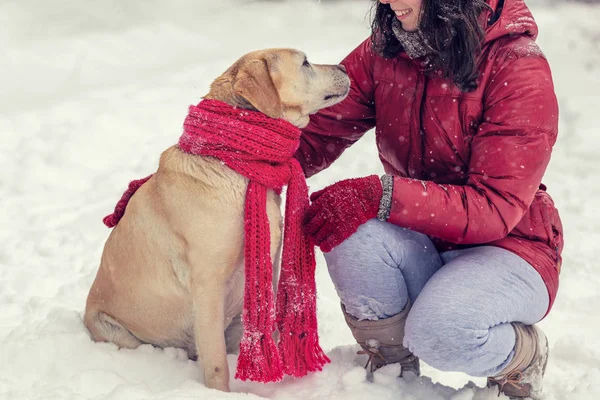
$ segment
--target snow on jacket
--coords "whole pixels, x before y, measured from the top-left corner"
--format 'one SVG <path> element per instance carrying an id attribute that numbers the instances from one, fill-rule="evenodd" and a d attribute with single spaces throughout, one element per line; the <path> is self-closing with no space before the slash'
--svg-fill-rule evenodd
<path id="1" fill-rule="evenodd" d="M 521 256 L 540 273 L 548 289 L 551 309 L 557 292 L 563 244 L 562 225 L 554 203 L 541 182 L 557 137 L 558 109 L 549 64 L 535 42 L 538 27 L 523 0 L 505 0 L 502 8 L 498 6 L 498 0 L 488 1 L 496 13 L 495 22 L 488 26 L 479 62 L 480 84 L 474 92 L 462 92 L 449 80 L 424 71 L 422 60 L 410 60 L 404 52 L 388 60 L 374 53 L 368 38 L 342 61 L 352 81 L 351 93 L 344 101 L 313 116 L 304 131 L 296 157 L 301 163 L 307 177 L 325 169 L 368 130 L 374 127 L 380 159 L 386 172 L 395 176 L 390 222 L 429 235 L 440 251 L 485 244 L 505 248 Z"/>

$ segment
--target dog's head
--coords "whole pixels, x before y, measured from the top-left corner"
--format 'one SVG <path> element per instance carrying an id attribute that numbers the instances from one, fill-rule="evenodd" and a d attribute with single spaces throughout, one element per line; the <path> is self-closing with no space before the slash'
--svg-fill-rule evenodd
<path id="1" fill-rule="evenodd" d="M 343 100 L 349 92 L 350 81 L 342 65 L 319 65 L 310 63 L 303 52 L 292 49 L 268 49 L 253 52 L 243 56 L 222 75 L 213 82 L 209 94 L 204 97 L 223 101 L 231 105 L 257 110 L 273 118 L 282 118 L 301 128 L 308 124 L 310 115 L 323 108 L 331 106 Z"/>

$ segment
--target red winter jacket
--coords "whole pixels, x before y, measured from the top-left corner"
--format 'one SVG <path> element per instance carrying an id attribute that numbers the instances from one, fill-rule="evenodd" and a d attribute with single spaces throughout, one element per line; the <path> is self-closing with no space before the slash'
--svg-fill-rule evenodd
<path id="1" fill-rule="evenodd" d="M 308 177 L 325 169 L 368 130 L 375 126 L 379 156 L 386 173 L 395 175 L 393 201 L 389 222 L 429 235 L 440 251 L 484 244 L 505 248 L 521 256 L 540 273 L 548 288 L 551 308 L 557 293 L 563 243 L 561 220 L 542 181 L 557 136 L 558 108 L 549 66 L 535 42 L 538 28 L 523 0 L 505 0 L 503 8 L 497 7 L 498 0 L 489 0 L 493 10 L 498 8 L 499 17 L 487 30 L 479 65 L 481 83 L 475 91 L 463 94 L 451 81 L 423 71 L 421 60 L 410 60 L 404 52 L 392 59 L 386 59 L 374 53 L 368 38 L 343 61 L 352 82 L 351 93 L 343 102 L 312 116 L 310 124 L 304 129 L 300 147 L 296 155 Z"/>

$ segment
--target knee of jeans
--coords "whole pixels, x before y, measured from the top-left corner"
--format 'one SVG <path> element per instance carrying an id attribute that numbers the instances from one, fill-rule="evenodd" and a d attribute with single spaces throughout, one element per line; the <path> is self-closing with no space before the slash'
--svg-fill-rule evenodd
<path id="1" fill-rule="evenodd" d="M 373 266 L 380 263 L 385 251 L 380 240 L 373 240 L 377 236 L 375 231 L 378 229 L 372 221 L 367 221 L 353 235 L 324 255 L 331 277 L 335 281 L 338 274 L 344 274 L 354 266 L 362 270 L 362 266 L 367 265 Z"/>
<path id="2" fill-rule="evenodd" d="M 403 344 L 414 354 L 422 358 L 427 358 L 426 355 L 430 353 L 434 347 L 437 348 L 444 346 L 442 334 L 440 336 L 440 331 L 445 328 L 445 323 L 443 319 L 433 311 L 430 313 L 420 313 L 418 309 L 414 307 L 410 311 L 407 318 L 405 328 L 405 334 Z"/>
<path id="3" fill-rule="evenodd" d="M 409 243 L 408 247 L 409 253 L 414 247 L 414 243 L 417 242 L 429 241 L 426 235 L 403 228 L 394 225 L 386 222 L 382 222 L 376 219 L 371 219 L 360 226 L 356 232 L 343 242 L 324 255 L 329 264 L 335 264 L 342 260 L 346 264 L 355 260 L 359 260 L 364 261 L 366 257 L 372 257 L 378 259 L 385 259 L 390 263 L 395 259 L 399 258 L 397 254 L 389 254 L 392 253 L 400 253 L 406 250 L 402 245 L 398 246 L 398 244 Z M 432 245 L 431 251 L 436 253 Z"/>
<path id="4" fill-rule="evenodd" d="M 405 329 L 404 345 L 414 354 L 428 364 L 435 368 L 446 371 L 461 371 L 465 369 L 466 360 L 472 355 L 474 350 L 479 346 L 478 337 L 485 333 L 476 331 L 466 327 L 470 324 L 460 317 L 444 311 L 444 306 L 422 309 L 413 307 L 407 318 Z"/>
<path id="5" fill-rule="evenodd" d="M 377 249 L 374 249 L 379 241 L 373 240 L 374 237 L 381 237 L 383 233 L 384 229 L 381 225 L 382 223 L 376 219 L 372 219 L 359 226 L 356 232 L 349 237 L 340 244 L 324 255 L 328 259 L 345 258 L 358 253 L 362 254 L 366 250 L 373 252 Z"/>

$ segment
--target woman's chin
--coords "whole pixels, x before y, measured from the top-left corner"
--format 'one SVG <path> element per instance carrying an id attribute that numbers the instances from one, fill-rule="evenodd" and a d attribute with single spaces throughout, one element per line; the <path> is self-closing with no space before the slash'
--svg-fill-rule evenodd
<path id="1" fill-rule="evenodd" d="M 404 30 L 406 32 L 415 32 L 418 30 L 416 26 L 416 25 L 404 22 L 402 22 L 402 30 Z"/>

